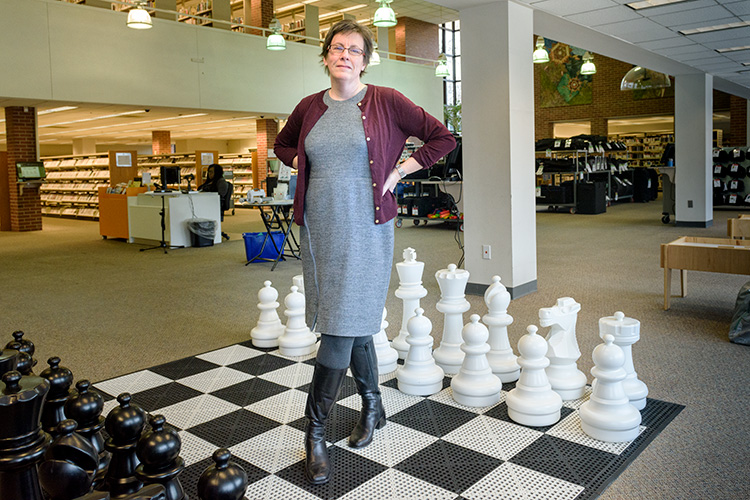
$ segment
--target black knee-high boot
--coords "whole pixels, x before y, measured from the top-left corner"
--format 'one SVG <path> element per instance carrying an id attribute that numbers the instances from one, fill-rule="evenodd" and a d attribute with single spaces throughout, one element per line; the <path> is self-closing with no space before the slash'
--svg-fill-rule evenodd
<path id="1" fill-rule="evenodd" d="M 374 345 L 371 341 L 360 346 L 355 346 L 352 351 L 350 368 L 354 377 L 357 388 L 362 400 L 362 409 L 359 420 L 352 432 L 349 439 L 349 446 L 357 448 L 365 447 L 371 443 L 376 428 L 380 430 L 386 423 L 386 416 L 381 397 L 378 381 L 378 365 Z"/>
<path id="2" fill-rule="evenodd" d="M 312 382 L 309 390 L 305 413 L 307 419 L 305 431 L 305 450 L 306 454 L 305 469 L 306 479 L 313 484 L 323 484 L 329 481 L 331 469 L 325 437 L 326 423 L 337 397 L 346 374 L 346 369 L 331 369 L 316 362 Z"/>

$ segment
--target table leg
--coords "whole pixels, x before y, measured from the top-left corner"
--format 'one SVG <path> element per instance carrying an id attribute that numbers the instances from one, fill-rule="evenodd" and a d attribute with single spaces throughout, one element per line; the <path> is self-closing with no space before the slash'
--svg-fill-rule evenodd
<path id="1" fill-rule="evenodd" d="M 672 273 L 670 268 L 665 267 L 664 270 L 664 310 L 669 310 L 670 306 L 671 286 L 671 281 Z"/>
<path id="2" fill-rule="evenodd" d="M 683 269 L 684 270 L 680 270 L 681 276 L 680 275 L 681 281 L 681 297 L 686 297 L 687 291 L 687 270 Z"/>

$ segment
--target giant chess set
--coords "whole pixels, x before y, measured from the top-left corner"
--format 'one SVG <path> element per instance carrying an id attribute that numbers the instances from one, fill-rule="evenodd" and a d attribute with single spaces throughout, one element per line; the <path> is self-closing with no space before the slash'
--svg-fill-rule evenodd
<path id="1" fill-rule="evenodd" d="M 570 297 L 559 298 L 554 306 L 539 308 L 539 327 L 529 324 L 514 350 L 508 339 L 510 295 L 496 275 L 484 296 L 486 310 L 463 319 L 471 307 L 464 294 L 470 273 L 452 264 L 435 274 L 442 295 L 435 308 L 444 316 L 442 341 L 433 351 L 432 323 L 419 302 L 428 293 L 421 283 L 424 266 L 410 247 L 396 267 L 400 283 L 394 295 L 403 301 L 400 329 L 392 342 L 387 339 L 387 313 L 384 309 L 381 329 L 374 339 L 387 422 L 367 448 L 350 448 L 346 443 L 362 406 L 352 378 L 348 376 L 329 421 L 327 438 L 334 474 L 329 484 L 311 485 L 304 478 L 304 405 L 313 370 L 318 335 L 305 324 L 304 284 L 298 275 L 284 299 L 284 324 L 279 315 L 279 293 L 268 280 L 258 293 L 259 318 L 248 341 L 93 384 L 80 379 L 72 390 L 73 376 L 54 356 L 38 377 L 32 374 L 34 347 L 19 331 L 0 354 L 3 389 L 0 395 L 0 420 L 14 424 L 0 429 L 0 499 L 26 500 L 165 499 L 266 499 L 475 499 L 500 498 L 577 499 L 597 497 L 684 407 L 648 398 L 648 388 L 635 371 L 632 347 L 640 338 L 640 322 L 618 311 L 599 320 L 600 343 L 593 351 L 592 383 L 576 364 L 581 355 L 576 338 L 576 320 L 582 306 Z M 550 328 L 544 337 L 538 328 Z"/>

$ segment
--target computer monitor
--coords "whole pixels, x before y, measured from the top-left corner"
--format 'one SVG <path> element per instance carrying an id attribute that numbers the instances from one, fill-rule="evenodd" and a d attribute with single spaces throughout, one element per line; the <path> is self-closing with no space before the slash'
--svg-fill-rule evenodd
<path id="1" fill-rule="evenodd" d="M 169 191 L 168 186 L 171 185 L 175 185 L 179 186 L 180 182 L 180 167 L 176 166 L 161 166 L 160 169 L 160 178 L 162 186 L 162 192 L 166 192 Z"/>
<path id="2" fill-rule="evenodd" d="M 456 137 L 457 144 L 453 151 L 452 151 L 446 156 L 443 177 L 445 179 L 457 180 L 462 178 L 462 142 L 461 137 Z"/>
<path id="3" fill-rule="evenodd" d="M 16 162 L 17 174 L 18 181 L 39 180 L 46 178 L 46 174 L 43 162 Z"/>

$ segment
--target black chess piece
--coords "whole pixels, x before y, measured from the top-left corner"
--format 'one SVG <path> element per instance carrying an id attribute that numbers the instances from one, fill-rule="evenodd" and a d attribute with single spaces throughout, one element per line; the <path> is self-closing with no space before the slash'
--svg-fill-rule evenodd
<path id="1" fill-rule="evenodd" d="M 167 500 L 166 493 L 162 485 L 155 484 L 145 486 L 132 495 L 128 495 L 118 498 L 118 500 Z M 112 498 L 108 492 L 103 492 L 95 491 L 79 497 L 73 500 L 110 500 Z"/>
<path id="2" fill-rule="evenodd" d="M 33 342 L 23 338 L 25 332 L 18 330 L 12 333 L 14 340 L 8 343 L 17 342 L 21 345 L 20 351 L 28 354 L 32 359 L 32 367 L 37 364 L 37 360 L 33 358 L 35 351 L 35 346 Z M 5 346 L 9 348 L 9 345 Z"/>
<path id="3" fill-rule="evenodd" d="M 64 367 L 60 366 L 60 358 L 55 356 L 48 359 L 47 363 L 49 367 L 40 373 L 40 376 L 48 381 L 50 385 L 50 389 L 43 408 L 41 420 L 43 429 L 53 437 L 57 437 L 57 427 L 59 423 L 66 419 L 64 408 L 66 402 L 70 394 L 70 388 L 73 382 L 73 376 L 71 371 Z"/>
<path id="4" fill-rule="evenodd" d="M 18 351 L 18 357 L 16 370 L 20 372 L 23 376 L 27 376 L 34 375 L 32 370 L 34 361 L 30 355 L 26 352 L 24 352 L 22 344 L 14 340 L 8 343 L 6 348 L 12 349 Z"/>
<path id="5" fill-rule="evenodd" d="M 136 449 L 137 456 L 141 463 L 136 469 L 136 477 L 145 484 L 162 484 L 166 491 L 168 500 L 186 500 L 186 495 L 178 477 L 184 468 L 184 461 L 179 455 L 181 448 L 181 440 L 176 431 L 165 429 L 166 419 L 161 415 L 153 415 L 148 418 L 152 430 L 143 434 L 139 440 Z"/>
<path id="6" fill-rule="evenodd" d="M 72 500 L 91 491 L 98 464 L 98 455 L 91 442 L 76 433 L 77 423 L 71 419 L 66 419 L 59 424 L 57 430 L 58 434 L 44 454 L 44 461 L 38 466 L 40 483 L 49 500 Z"/>
<path id="7" fill-rule="evenodd" d="M 64 407 L 64 412 L 67 417 L 76 421 L 78 425 L 77 433 L 90 441 L 98 455 L 99 462 L 93 485 L 97 489 L 103 480 L 111 459 L 111 455 L 104 447 L 104 440 L 101 432 L 105 424 L 105 419 L 102 415 L 104 402 L 102 397 L 96 390 L 90 390 L 90 382 L 86 380 L 81 380 L 76 383 L 76 389 L 67 400 Z"/>
<path id="8" fill-rule="evenodd" d="M 19 371 L 11 371 L 3 375 L 0 396 L 0 460 L 0 499 L 44 500 L 37 473 L 37 465 L 41 460 L 51 440 L 49 435 L 43 431 L 40 421 L 44 399 L 50 388 L 49 382 L 40 377 L 22 377 Z"/>
<path id="9" fill-rule="evenodd" d="M 8 347 L 8 346 L 0 351 L 0 376 L 5 373 L 19 369 L 17 368 L 20 353 L 18 349 L 20 346 L 17 342 L 13 342 L 14 347 Z"/>
<path id="10" fill-rule="evenodd" d="M 131 394 L 123 393 L 116 398 L 121 406 L 113 408 L 106 417 L 105 424 L 106 433 L 110 436 L 105 442 L 105 449 L 111 453 L 111 460 L 101 489 L 107 489 L 113 498 L 118 498 L 135 493 L 143 486 L 139 479 L 135 476 L 135 470 L 139 463 L 136 453 L 136 446 L 145 424 L 145 411 L 136 405 L 131 405 Z"/>
<path id="11" fill-rule="evenodd" d="M 198 496 L 200 500 L 241 500 L 247 488 L 248 482 L 247 474 L 243 468 L 231 461 L 231 453 L 226 448 L 222 448 L 215 451 L 212 456 L 215 464 L 209 466 L 201 475 L 198 482 Z"/>

